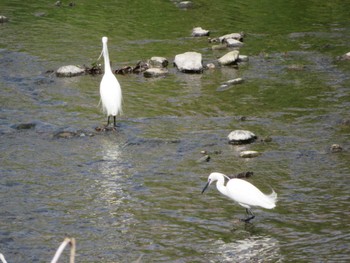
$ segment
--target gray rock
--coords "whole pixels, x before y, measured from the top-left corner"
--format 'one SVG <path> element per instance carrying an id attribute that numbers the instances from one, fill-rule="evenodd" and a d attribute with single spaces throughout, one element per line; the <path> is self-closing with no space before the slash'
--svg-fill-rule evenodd
<path id="1" fill-rule="evenodd" d="M 194 52 L 187 52 L 185 53 L 176 55 L 175 58 L 174 63 L 178 70 L 185 73 L 201 73 L 203 70 L 202 60 L 202 56 L 200 53 Z"/>
<path id="2" fill-rule="evenodd" d="M 151 67 L 160 68 L 167 67 L 168 65 L 168 60 L 166 58 L 162 57 L 157 57 L 155 56 L 151 58 L 148 62 L 151 66 Z"/>
<path id="3" fill-rule="evenodd" d="M 234 64 L 237 60 L 239 56 L 239 52 L 238 50 L 234 50 L 230 52 L 229 52 L 220 58 L 218 60 L 219 64 L 224 65 L 229 65 Z"/>
<path id="4" fill-rule="evenodd" d="M 159 77 L 167 75 L 170 72 L 167 69 L 163 68 L 151 68 L 144 71 L 144 77 L 148 78 L 155 77 Z"/>
<path id="5" fill-rule="evenodd" d="M 59 77 L 71 77 L 81 75 L 85 73 L 85 69 L 79 67 L 74 65 L 70 65 L 66 66 L 63 66 L 59 68 L 56 72 L 56 76 Z"/>
<path id="6" fill-rule="evenodd" d="M 200 27 L 197 27 L 193 28 L 192 32 L 192 36 L 194 37 L 209 36 L 210 32 L 209 30 L 205 30 Z"/>
<path id="7" fill-rule="evenodd" d="M 238 145 L 239 144 L 247 144 L 252 142 L 256 140 L 257 138 L 257 136 L 253 133 L 249 131 L 245 130 L 234 130 L 228 135 L 229 143 L 232 144 Z"/>

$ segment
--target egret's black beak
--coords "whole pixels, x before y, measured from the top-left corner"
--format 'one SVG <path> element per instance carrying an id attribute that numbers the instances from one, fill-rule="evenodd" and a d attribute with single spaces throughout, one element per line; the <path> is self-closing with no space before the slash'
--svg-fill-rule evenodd
<path id="1" fill-rule="evenodd" d="M 203 189 L 201 193 L 203 194 L 210 184 L 210 180 L 208 180 L 208 181 Z"/>

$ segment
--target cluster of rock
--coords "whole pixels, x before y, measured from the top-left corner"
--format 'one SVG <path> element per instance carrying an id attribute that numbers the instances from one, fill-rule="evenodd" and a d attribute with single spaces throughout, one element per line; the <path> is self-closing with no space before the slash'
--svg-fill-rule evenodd
<path id="1" fill-rule="evenodd" d="M 205 70 L 223 66 L 227 66 L 236 65 L 241 62 L 248 62 L 248 56 L 240 55 L 238 49 L 243 46 L 243 42 L 244 33 L 231 33 L 215 38 L 209 38 L 209 43 L 220 43 L 212 47 L 212 49 L 217 49 L 219 45 L 222 48 L 229 48 L 233 49 L 215 61 L 204 66 L 203 64 L 202 54 L 197 52 L 186 52 L 176 55 L 173 62 L 174 67 L 179 71 L 183 73 L 201 73 Z M 169 74 L 169 70 L 167 69 L 169 62 L 165 57 L 153 57 L 144 62 L 140 61 L 134 66 L 126 66 L 115 70 L 114 74 L 130 74 L 134 73 L 138 74 L 142 73 L 146 78 L 155 77 L 160 77 Z M 95 64 L 92 68 L 71 65 L 60 67 L 56 72 L 57 77 L 71 77 L 86 74 L 101 74 L 102 70 L 101 65 L 97 66 Z M 194 27 L 191 36 L 198 37 L 209 36 L 210 31 L 199 27 Z M 239 78 L 240 79 L 229 80 L 221 85 L 218 90 L 224 90 L 233 85 L 239 84 L 243 82 L 243 79 Z"/>

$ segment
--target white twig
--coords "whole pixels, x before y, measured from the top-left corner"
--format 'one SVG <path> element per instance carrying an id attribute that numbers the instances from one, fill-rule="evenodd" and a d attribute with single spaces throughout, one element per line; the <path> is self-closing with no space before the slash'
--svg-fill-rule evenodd
<path id="1" fill-rule="evenodd" d="M 1 252 L 0 255 L 0 259 L 2 263 L 7 263 L 7 262 L 3 254 Z"/>
<path id="2" fill-rule="evenodd" d="M 71 245 L 70 263 L 74 263 L 75 253 L 75 249 L 76 243 L 74 238 L 65 238 L 64 240 L 59 247 L 56 252 L 53 259 L 52 259 L 51 263 L 56 263 L 61 255 L 66 246 L 69 244 Z"/>

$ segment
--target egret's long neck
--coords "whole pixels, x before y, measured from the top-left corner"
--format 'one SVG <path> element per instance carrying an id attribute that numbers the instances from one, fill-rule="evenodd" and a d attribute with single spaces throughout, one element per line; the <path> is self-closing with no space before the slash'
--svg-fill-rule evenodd
<path id="1" fill-rule="evenodd" d="M 105 73 L 110 72 L 112 72 L 111 69 L 110 63 L 108 50 L 107 45 L 107 43 L 103 43 L 103 53 L 104 59 L 105 69 Z"/>
<path id="2" fill-rule="evenodd" d="M 224 177 L 219 177 L 221 178 L 218 178 L 216 185 L 217 188 L 219 192 L 226 196 L 228 195 L 227 193 L 227 189 L 225 185 L 224 186 L 225 181 Z"/>

